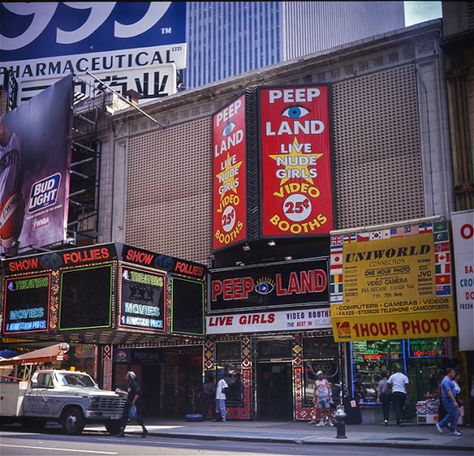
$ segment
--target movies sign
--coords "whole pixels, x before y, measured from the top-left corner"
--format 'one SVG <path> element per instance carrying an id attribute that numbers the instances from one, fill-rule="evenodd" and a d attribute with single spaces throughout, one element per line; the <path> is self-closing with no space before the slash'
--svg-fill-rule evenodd
<path id="1" fill-rule="evenodd" d="M 213 233 L 213 249 L 216 250 L 230 246 L 246 239 L 246 212 L 247 208 L 246 201 L 246 131 L 245 108 L 245 94 L 224 108 L 213 116 L 213 196 L 213 215 L 212 219 Z"/>
<path id="2" fill-rule="evenodd" d="M 305 86 L 261 88 L 259 92 L 260 124 L 260 145 L 262 208 L 262 235 L 268 237 L 317 235 L 328 234 L 333 226 L 332 184 L 330 152 L 329 87 L 324 85 L 309 85 Z"/>

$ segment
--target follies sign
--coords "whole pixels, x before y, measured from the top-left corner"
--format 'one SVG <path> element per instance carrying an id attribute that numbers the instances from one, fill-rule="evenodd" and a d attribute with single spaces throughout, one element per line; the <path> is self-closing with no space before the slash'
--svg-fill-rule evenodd
<path id="1" fill-rule="evenodd" d="M 262 200 L 262 235 L 275 237 L 280 236 L 298 236 L 328 234 L 333 226 L 332 182 L 330 154 L 329 87 L 324 85 L 261 88 L 259 92 L 260 125 L 259 129 L 260 135 L 261 184 Z"/>
<path id="2" fill-rule="evenodd" d="M 246 239 L 246 135 L 245 112 L 245 96 L 241 96 L 213 116 L 213 156 L 212 167 L 213 183 L 212 187 L 213 201 L 212 227 L 213 237 L 213 250 L 224 248 Z"/>
<path id="3" fill-rule="evenodd" d="M 447 337 L 456 335 L 456 324 L 452 296 L 451 257 L 448 226 L 446 222 L 426 223 L 363 233 L 332 236 L 331 241 L 330 287 L 331 320 L 336 341 Z"/>
<path id="4" fill-rule="evenodd" d="M 216 270 L 211 273 L 210 290 L 210 306 L 209 313 L 236 312 L 246 312 L 250 310 L 274 310 L 286 308 L 306 306 L 319 307 L 328 303 L 327 258 L 316 258 L 310 260 L 295 262 L 274 263 L 270 265 L 257 265 L 245 268 Z"/>

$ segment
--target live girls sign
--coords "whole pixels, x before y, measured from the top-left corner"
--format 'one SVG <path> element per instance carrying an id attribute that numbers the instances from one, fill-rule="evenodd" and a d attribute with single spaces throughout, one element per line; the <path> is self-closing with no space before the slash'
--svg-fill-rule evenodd
<path id="1" fill-rule="evenodd" d="M 260 88 L 259 93 L 260 125 L 260 157 L 262 177 L 262 235 L 268 237 L 317 235 L 328 234 L 333 226 L 332 184 L 330 154 L 329 87 L 325 85 L 308 85 L 304 86 Z"/>
<path id="2" fill-rule="evenodd" d="M 246 133 L 245 110 L 245 94 L 222 109 L 213 116 L 213 182 L 213 215 L 212 220 L 213 228 L 213 249 L 217 250 L 229 246 L 246 239 Z"/>

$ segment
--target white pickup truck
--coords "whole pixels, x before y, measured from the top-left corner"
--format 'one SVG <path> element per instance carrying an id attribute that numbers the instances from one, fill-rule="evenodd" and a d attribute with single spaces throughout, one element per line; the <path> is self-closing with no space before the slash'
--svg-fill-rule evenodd
<path id="1" fill-rule="evenodd" d="M 99 389 L 91 377 L 85 373 L 65 370 L 47 369 L 37 370 L 32 374 L 30 379 L 28 374 L 20 378 L 5 375 L 0 384 L 0 423 L 20 422 L 29 427 L 40 429 L 49 421 L 56 421 L 62 424 L 63 430 L 69 434 L 80 434 L 87 423 L 102 423 L 111 434 L 117 434 L 120 430 L 122 414 L 126 400 L 114 392 Z"/>

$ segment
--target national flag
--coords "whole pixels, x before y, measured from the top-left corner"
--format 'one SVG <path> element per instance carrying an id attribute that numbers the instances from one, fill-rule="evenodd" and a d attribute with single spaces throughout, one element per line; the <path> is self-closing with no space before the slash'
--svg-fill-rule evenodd
<path id="1" fill-rule="evenodd" d="M 370 240 L 378 240 L 382 239 L 382 231 L 371 231 L 369 235 Z"/>
<path id="2" fill-rule="evenodd" d="M 343 283 L 339 282 L 337 283 L 333 283 L 329 285 L 331 295 L 334 294 L 342 293 L 343 291 Z"/>
<path id="3" fill-rule="evenodd" d="M 330 297 L 330 302 L 334 304 L 338 303 L 342 303 L 343 301 L 343 295 L 342 293 L 339 293 L 335 294 L 331 294 Z"/>
<path id="4" fill-rule="evenodd" d="M 336 265 L 342 265 L 343 261 L 343 257 L 342 252 L 341 253 L 337 253 L 335 254 L 331 253 L 330 258 L 330 264 L 331 266 Z"/>
<path id="5" fill-rule="evenodd" d="M 404 231 L 405 235 L 413 235 L 418 234 L 418 226 L 416 225 L 407 225 L 404 227 Z"/>
<path id="6" fill-rule="evenodd" d="M 389 239 L 391 236 L 391 230 L 389 229 L 384 229 L 386 230 L 382 230 L 382 239 Z"/>
<path id="7" fill-rule="evenodd" d="M 344 235 L 344 242 L 348 243 L 355 242 L 356 242 L 357 238 L 356 233 L 349 233 Z"/>
<path id="8" fill-rule="evenodd" d="M 331 275 L 341 274 L 342 276 L 343 272 L 343 269 L 341 264 L 335 264 L 330 266 L 330 271 Z"/>
<path id="9" fill-rule="evenodd" d="M 357 233 L 357 242 L 364 242 L 369 241 L 370 237 L 369 233 L 365 232 L 363 233 Z"/>
<path id="10" fill-rule="evenodd" d="M 425 233 L 429 233 L 433 231 L 433 225 L 430 223 L 422 223 L 418 225 L 418 231 L 420 234 Z"/>
<path id="11" fill-rule="evenodd" d="M 447 221 L 442 221 L 440 222 L 436 222 L 434 225 L 434 231 L 435 233 L 438 232 L 448 231 L 448 225 Z"/>
<path id="12" fill-rule="evenodd" d="M 442 232 L 436 232 L 433 234 L 435 243 L 436 242 L 446 241 L 449 239 L 447 230 Z"/>
<path id="13" fill-rule="evenodd" d="M 451 295 L 451 286 L 449 285 L 443 285 L 441 286 L 436 286 L 435 289 L 435 294 L 438 296 L 442 296 Z"/>
<path id="14" fill-rule="evenodd" d="M 435 252 L 449 252 L 450 250 L 450 243 L 448 242 L 440 242 L 434 244 Z"/>
<path id="15" fill-rule="evenodd" d="M 450 263 L 442 263 L 440 264 L 436 264 L 435 267 L 435 273 L 436 275 L 443 274 L 450 274 L 451 270 L 450 269 Z"/>
<path id="16" fill-rule="evenodd" d="M 435 284 L 438 285 L 445 285 L 450 284 L 450 275 L 448 274 L 444 275 L 436 275 L 435 278 Z"/>
<path id="17" fill-rule="evenodd" d="M 450 253 L 448 252 L 442 252 L 440 253 L 436 253 L 435 256 L 435 263 L 437 264 L 446 263 L 450 263 Z"/>
<path id="18" fill-rule="evenodd" d="M 343 274 L 333 274 L 331 270 L 331 284 L 343 283 Z"/>
<path id="19" fill-rule="evenodd" d="M 342 235 L 335 235 L 331 236 L 331 245 L 341 245 L 342 247 L 344 240 L 344 236 Z"/>
<path id="20" fill-rule="evenodd" d="M 404 227 L 398 227 L 394 228 L 391 228 L 390 231 L 390 237 L 394 238 L 395 237 L 399 237 L 404 235 L 405 231 Z"/>

